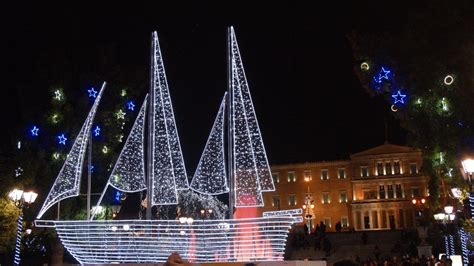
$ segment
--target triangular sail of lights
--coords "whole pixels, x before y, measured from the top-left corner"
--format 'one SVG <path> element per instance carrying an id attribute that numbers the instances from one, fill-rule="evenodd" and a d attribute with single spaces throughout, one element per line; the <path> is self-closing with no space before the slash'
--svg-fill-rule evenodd
<path id="1" fill-rule="evenodd" d="M 233 68 L 232 95 L 233 104 L 232 102 L 233 152 L 233 171 L 235 199 L 235 207 L 248 207 L 263 206 L 263 200 L 258 177 L 254 154 L 252 150 L 252 141 L 250 133 L 241 91 L 239 87 L 239 80 L 236 78 L 237 74 L 235 68 Z"/>
<path id="2" fill-rule="evenodd" d="M 247 77 L 245 76 L 245 72 L 239 48 L 233 27 L 231 27 L 232 41 L 232 59 L 234 61 L 241 92 L 247 118 L 247 121 L 252 141 L 252 147 L 258 174 L 259 182 L 261 191 L 275 191 L 275 185 L 274 185 L 269 163 L 263 142 L 262 136 L 253 104 L 252 99 L 247 81 Z"/>
<path id="3" fill-rule="evenodd" d="M 124 192 L 129 192 L 129 193 L 141 191 L 146 189 L 145 174 L 144 151 L 144 137 L 146 114 L 146 106 L 148 94 L 145 99 L 128 137 L 111 173 L 108 183 L 115 188 Z"/>
<path id="4" fill-rule="evenodd" d="M 79 133 L 76 138 L 72 147 L 44 203 L 36 219 L 40 219 L 47 210 L 56 203 L 66 198 L 77 196 L 79 195 L 80 185 L 80 178 L 82 173 L 85 154 L 90 135 L 90 131 L 97 108 L 102 96 L 106 83 L 104 82 L 100 91 Z"/>
<path id="5" fill-rule="evenodd" d="M 263 206 L 262 191 L 274 191 L 274 185 L 270 170 L 261 135 L 250 94 L 240 53 L 233 28 L 231 28 L 232 86 L 232 101 L 233 136 L 234 140 L 233 151 L 234 176 L 235 192 L 235 207 L 242 207 Z"/>
<path id="6" fill-rule="evenodd" d="M 152 53 L 152 88 L 153 92 L 152 107 L 153 117 L 151 125 L 152 127 L 152 168 L 151 174 L 152 182 L 152 205 L 168 205 L 177 204 L 177 190 L 185 189 L 189 188 L 186 171 L 183 158 L 177 130 L 171 101 L 162 57 L 159 44 L 157 32 L 153 32 Z"/>
<path id="7" fill-rule="evenodd" d="M 191 183 L 190 188 L 202 194 L 211 195 L 216 195 L 229 192 L 229 189 L 227 185 L 227 178 L 225 165 L 224 146 L 224 118 L 227 93 L 226 92 L 221 103 L 218 114 L 215 120 L 204 150 Z"/>

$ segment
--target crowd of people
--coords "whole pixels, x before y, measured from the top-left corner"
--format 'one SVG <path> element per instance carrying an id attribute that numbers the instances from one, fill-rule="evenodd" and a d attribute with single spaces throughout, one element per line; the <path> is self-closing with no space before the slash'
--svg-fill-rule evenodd
<path id="1" fill-rule="evenodd" d="M 400 257 L 395 256 L 391 257 L 387 256 L 379 258 L 369 258 L 362 260 L 357 256 L 354 260 L 355 261 L 347 260 L 334 263 L 334 266 L 347 266 L 351 265 L 372 266 L 436 266 L 452 266 L 452 260 L 444 255 L 438 261 L 434 256 L 428 257 L 422 256 L 420 257 L 416 255 L 414 256 L 406 255 L 399 258 Z"/>

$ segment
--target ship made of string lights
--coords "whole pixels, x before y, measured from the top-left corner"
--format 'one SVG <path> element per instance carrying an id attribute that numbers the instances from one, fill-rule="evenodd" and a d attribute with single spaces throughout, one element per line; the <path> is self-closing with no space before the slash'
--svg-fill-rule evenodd
<path id="1" fill-rule="evenodd" d="M 82 264 L 94 264 L 140 262 L 145 263 L 164 262 L 172 252 L 177 252 L 184 258 L 192 262 L 273 261 L 282 260 L 289 231 L 293 224 L 302 222 L 301 209 L 267 212 L 258 218 L 256 209 L 264 205 L 262 193 L 275 190 L 260 130 L 251 97 L 234 29 L 230 27 L 228 33 L 228 89 L 225 93 L 210 134 L 192 180 L 188 181 L 157 33 L 152 33 L 151 74 L 150 90 L 143 103 L 96 207 L 89 219 L 69 221 L 63 220 L 41 220 L 42 216 L 54 205 L 67 198 L 78 196 L 85 155 L 90 139 L 92 124 L 105 87 L 104 83 L 39 213 L 35 222 L 38 227 L 51 227 L 55 228 L 64 246 Z M 195 193 L 209 197 L 222 194 L 229 194 L 229 218 L 213 219 L 187 219 L 165 220 L 151 217 L 151 206 L 178 205 L 179 190 L 191 190 Z M 108 186 L 127 193 L 146 192 L 144 203 L 147 213 L 146 219 L 124 220 L 98 220 L 94 218 Z"/>

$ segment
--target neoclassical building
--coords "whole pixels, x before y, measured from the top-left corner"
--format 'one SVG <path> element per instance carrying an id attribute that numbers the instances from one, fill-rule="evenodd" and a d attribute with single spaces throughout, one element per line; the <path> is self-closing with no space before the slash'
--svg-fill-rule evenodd
<path id="1" fill-rule="evenodd" d="M 428 178 L 419 172 L 422 165 L 422 151 L 410 147 L 395 145 L 387 143 L 352 155 L 348 160 L 316 162 L 280 165 L 275 165 L 271 167 L 276 189 L 274 192 L 264 193 L 265 207 L 259 208 L 259 212 L 289 209 L 302 208 L 308 195 L 312 198 L 314 223 L 324 222 L 331 231 L 337 222 L 341 222 L 342 227 L 353 227 L 357 230 L 377 230 L 406 228 L 415 227 L 416 212 L 421 200 L 429 196 L 428 187 Z M 417 206 L 412 203 L 413 199 L 417 200 Z"/>

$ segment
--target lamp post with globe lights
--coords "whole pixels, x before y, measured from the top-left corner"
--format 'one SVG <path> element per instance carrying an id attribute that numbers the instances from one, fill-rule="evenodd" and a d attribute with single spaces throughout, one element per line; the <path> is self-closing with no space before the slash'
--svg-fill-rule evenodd
<path id="1" fill-rule="evenodd" d="M 444 207 L 444 212 L 441 212 L 434 214 L 434 219 L 440 223 L 445 227 L 444 232 L 444 236 L 443 236 L 445 244 L 445 248 L 446 254 L 448 258 L 453 255 L 455 255 L 454 238 L 454 236 L 455 230 L 452 228 L 456 215 L 453 213 L 454 207 L 449 205 Z"/>
<path id="2" fill-rule="evenodd" d="M 35 201 L 38 195 L 37 193 L 31 191 L 25 192 L 19 189 L 13 189 L 7 196 L 13 201 L 15 205 L 20 211 L 18 218 L 18 224 L 16 241 L 14 259 L 14 265 L 20 265 L 20 255 L 21 243 L 23 224 L 23 209 L 27 207 Z"/>

